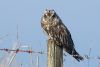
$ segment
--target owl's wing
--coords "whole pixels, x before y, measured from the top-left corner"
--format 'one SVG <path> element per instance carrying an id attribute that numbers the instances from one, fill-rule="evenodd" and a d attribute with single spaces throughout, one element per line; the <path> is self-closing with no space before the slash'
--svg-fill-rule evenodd
<path id="1" fill-rule="evenodd" d="M 62 27 L 65 32 L 64 31 L 65 34 L 63 38 L 66 38 L 66 42 L 63 46 L 66 52 L 67 52 L 71 55 L 78 61 L 83 60 L 83 57 L 79 55 L 77 51 L 75 50 L 74 43 L 72 39 L 71 34 L 67 28 L 64 24 L 61 24 Z"/>
<path id="2" fill-rule="evenodd" d="M 63 36 L 66 40 L 66 44 L 67 46 L 71 46 L 74 47 L 74 45 L 71 34 L 68 29 L 62 22 L 63 21 L 59 22 L 63 31 L 64 31 L 63 34 L 65 36 Z"/>

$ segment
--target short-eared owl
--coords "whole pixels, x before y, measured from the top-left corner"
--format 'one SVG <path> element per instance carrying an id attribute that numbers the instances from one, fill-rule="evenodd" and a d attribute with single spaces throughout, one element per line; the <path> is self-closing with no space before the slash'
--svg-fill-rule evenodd
<path id="1" fill-rule="evenodd" d="M 54 10 L 52 10 L 46 9 L 44 12 L 44 13 L 41 19 L 41 25 L 44 30 L 47 34 L 49 39 L 51 39 L 55 40 L 58 44 L 58 46 L 63 46 L 63 47 L 67 53 L 68 53 L 73 56 L 76 60 L 81 61 L 79 60 L 83 60 L 83 57 L 79 55 L 76 51 L 74 47 L 74 44 L 70 33 L 66 26 L 65 26 L 60 18 Z"/>

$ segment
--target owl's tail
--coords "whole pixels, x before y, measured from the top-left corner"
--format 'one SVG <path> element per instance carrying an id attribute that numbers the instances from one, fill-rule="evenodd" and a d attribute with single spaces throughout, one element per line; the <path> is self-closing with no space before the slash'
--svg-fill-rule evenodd
<path id="1" fill-rule="evenodd" d="M 78 51 L 77 53 L 75 49 L 72 50 L 68 49 L 70 50 L 66 49 L 68 50 L 65 49 L 65 51 L 69 53 L 71 55 L 78 61 L 80 62 L 80 61 L 84 59 L 83 57 L 78 54 Z"/>
<path id="2" fill-rule="evenodd" d="M 80 62 L 80 60 L 83 60 L 83 57 L 78 54 L 78 51 L 77 53 L 75 49 L 73 50 L 71 55 L 78 61 Z"/>

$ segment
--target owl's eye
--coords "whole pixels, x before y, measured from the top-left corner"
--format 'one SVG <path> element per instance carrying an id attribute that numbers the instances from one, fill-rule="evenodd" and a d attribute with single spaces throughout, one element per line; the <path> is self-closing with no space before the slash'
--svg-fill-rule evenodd
<path id="1" fill-rule="evenodd" d="M 51 16 L 54 18 L 55 18 L 55 15 Z"/>
<path id="2" fill-rule="evenodd" d="M 45 18 L 48 18 L 46 17 L 48 16 L 44 15 Z"/>
<path id="3" fill-rule="evenodd" d="M 52 17 L 53 19 L 57 17 L 56 16 L 54 13 Z"/>

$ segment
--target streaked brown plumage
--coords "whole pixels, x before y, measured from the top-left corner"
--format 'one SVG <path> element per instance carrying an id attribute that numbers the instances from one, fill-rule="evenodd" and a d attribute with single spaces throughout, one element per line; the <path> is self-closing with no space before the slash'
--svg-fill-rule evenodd
<path id="1" fill-rule="evenodd" d="M 54 10 L 50 10 L 46 9 L 41 19 L 41 25 L 44 30 L 47 34 L 49 39 L 52 39 L 56 41 L 57 44 L 58 42 L 58 46 L 63 46 L 63 47 L 65 50 L 67 52 L 71 55 L 77 60 L 79 60 L 77 61 L 83 60 L 83 56 L 82 58 L 76 51 L 74 47 L 74 44 L 70 33 L 66 26 L 65 26 L 60 18 Z"/>

